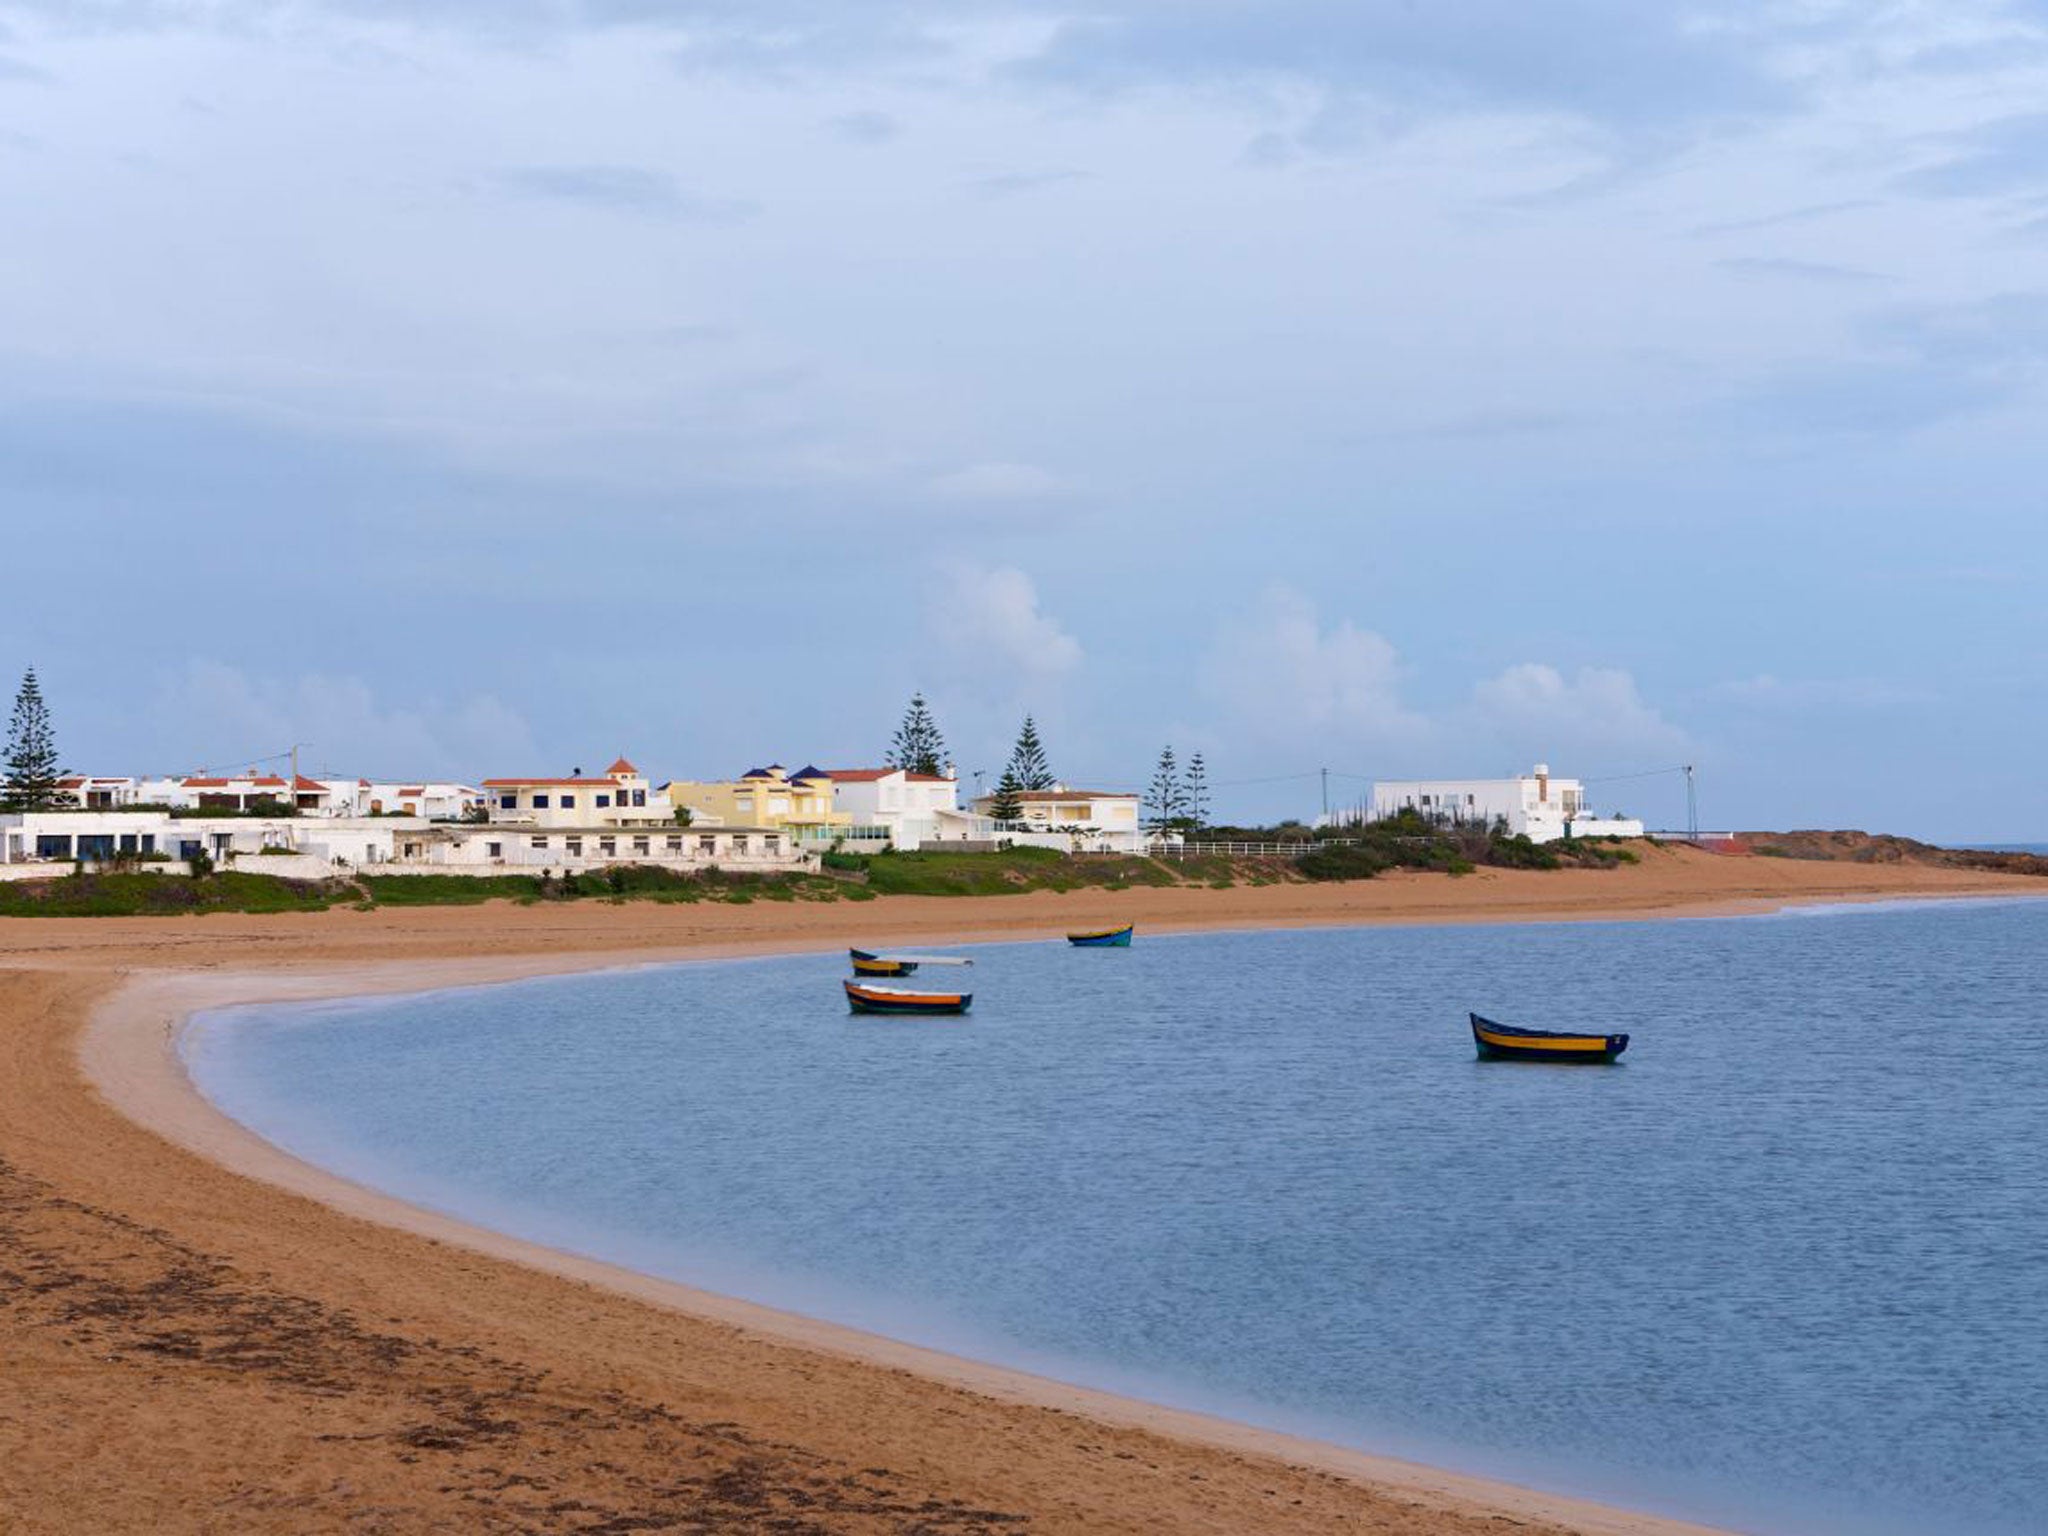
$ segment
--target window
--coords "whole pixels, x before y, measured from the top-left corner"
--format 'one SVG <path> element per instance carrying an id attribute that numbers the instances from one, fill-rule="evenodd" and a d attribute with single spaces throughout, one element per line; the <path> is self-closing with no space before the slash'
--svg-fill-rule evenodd
<path id="1" fill-rule="evenodd" d="M 616 852 L 616 839 L 608 836 L 599 838 L 598 849 L 601 856 L 613 856 Z"/>
<path id="2" fill-rule="evenodd" d="M 647 856 L 651 851 L 651 843 L 650 838 L 643 836 L 633 838 L 633 851 L 636 855 Z"/>
<path id="3" fill-rule="evenodd" d="M 529 839 L 531 848 L 546 850 L 551 842 L 547 836 L 534 836 Z"/>
<path id="4" fill-rule="evenodd" d="M 119 852 L 123 854 L 133 854 L 139 851 L 137 834 L 121 834 L 119 840 Z"/>
<path id="5" fill-rule="evenodd" d="M 698 839 L 698 851 L 701 855 L 710 856 L 716 853 L 716 840 L 714 836 L 708 835 L 700 835 Z"/>
<path id="6" fill-rule="evenodd" d="M 550 795 L 537 793 L 533 797 L 533 804 L 535 809 L 550 809 Z M 570 803 L 568 797 L 564 797 L 566 804 Z"/>
<path id="7" fill-rule="evenodd" d="M 748 852 L 748 838 L 744 835 L 736 835 L 731 842 L 734 854 L 744 854 Z"/>
<path id="8" fill-rule="evenodd" d="M 644 807 L 647 803 L 647 792 L 643 789 L 637 789 L 632 792 L 632 802 L 635 807 Z"/>
<path id="9" fill-rule="evenodd" d="M 607 808 L 611 805 L 611 796 L 606 793 L 598 793 L 595 797 L 595 806 L 600 809 Z"/>
<path id="10" fill-rule="evenodd" d="M 574 809 L 576 805 L 576 798 L 573 794 L 565 793 L 560 796 L 560 806 L 564 809 Z"/>
<path id="11" fill-rule="evenodd" d="M 764 852 L 769 855 L 774 855 L 779 852 L 780 840 L 777 836 L 764 836 L 763 843 Z"/>
<path id="12" fill-rule="evenodd" d="M 570 836 L 565 839 L 565 852 L 568 856 L 581 858 L 583 851 L 583 841 L 580 837 Z"/>
<path id="13" fill-rule="evenodd" d="M 487 857 L 493 860 L 503 859 L 503 843 L 493 841 L 486 844 Z"/>
<path id="14" fill-rule="evenodd" d="M 517 794 L 513 792 L 508 792 L 500 795 L 498 803 L 501 810 L 517 810 Z"/>
<path id="15" fill-rule="evenodd" d="M 673 835 L 666 838 L 666 850 L 671 853 L 679 853 L 683 850 L 684 840 L 680 835 Z"/>

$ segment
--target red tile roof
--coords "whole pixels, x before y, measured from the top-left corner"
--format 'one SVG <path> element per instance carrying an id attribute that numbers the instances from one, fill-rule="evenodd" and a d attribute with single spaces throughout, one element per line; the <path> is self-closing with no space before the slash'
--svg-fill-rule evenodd
<path id="1" fill-rule="evenodd" d="M 424 786 L 400 787 L 396 792 L 400 797 L 413 796 L 422 796 L 425 792 Z"/>
<path id="2" fill-rule="evenodd" d="M 325 793 L 328 787 L 319 781 L 299 774 L 295 780 L 295 790 L 302 792 Z"/>
<path id="3" fill-rule="evenodd" d="M 607 775 L 636 775 L 640 772 L 630 761 L 621 756 L 606 771 Z"/>
<path id="4" fill-rule="evenodd" d="M 901 771 L 893 768 L 872 769 L 832 769 L 823 771 L 823 777 L 842 782 L 873 782 Z M 956 783 L 955 779 L 940 775 L 905 772 L 907 782 L 930 783 Z"/>

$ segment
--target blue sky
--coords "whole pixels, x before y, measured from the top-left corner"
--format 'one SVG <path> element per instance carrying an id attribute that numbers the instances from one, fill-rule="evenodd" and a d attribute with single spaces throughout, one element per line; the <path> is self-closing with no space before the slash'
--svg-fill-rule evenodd
<path id="1" fill-rule="evenodd" d="M 1696 761 L 1706 821 L 1746 826 L 1863 825 L 1946 839 L 2045 838 L 2042 410 L 2048 339 L 2048 3 L 1961 0 L 1937 4 L 1108 0 L 1085 6 L 700 0 L 0 0 L 0 670 L 39 666 L 71 765 L 92 772 L 227 767 L 298 741 L 337 772 L 465 776 L 600 766 L 622 749 L 660 777 L 732 774 L 760 760 L 874 761 L 913 687 L 930 695 L 963 770 L 997 768 L 1026 709 L 1069 780 L 1136 787 L 1164 742 L 1207 756 L 1221 812 L 1251 819 L 1316 809 L 1318 767 L 1349 797 L 1371 776 L 1497 774 L 1538 760 L 1610 784 L 1603 802 L 1669 824 L 1683 811 L 1676 777 L 1618 777 Z"/>

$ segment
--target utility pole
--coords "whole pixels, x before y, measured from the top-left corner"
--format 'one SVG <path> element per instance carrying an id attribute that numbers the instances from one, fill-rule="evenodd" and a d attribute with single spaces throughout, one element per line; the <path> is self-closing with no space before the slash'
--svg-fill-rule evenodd
<path id="1" fill-rule="evenodd" d="M 1686 783 L 1688 840 L 1696 844 L 1699 840 L 1699 829 L 1697 807 L 1695 769 L 1693 765 L 1689 764 L 1683 768 Z"/>
<path id="2" fill-rule="evenodd" d="M 1330 812 L 1328 778 L 1329 774 L 1329 768 L 1325 767 L 1320 770 L 1323 826 L 1328 826 Z"/>

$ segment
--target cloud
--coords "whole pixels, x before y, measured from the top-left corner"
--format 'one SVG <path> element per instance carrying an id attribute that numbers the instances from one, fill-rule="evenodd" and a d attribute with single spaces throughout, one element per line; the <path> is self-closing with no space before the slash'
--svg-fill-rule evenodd
<path id="1" fill-rule="evenodd" d="M 1900 434 L 2007 406 L 2038 385 L 2048 364 L 2048 292 L 2015 292 L 1954 304 L 1900 304 L 1866 314 L 1856 328 L 1867 354 L 1846 363 L 1791 365 L 1734 401 L 1735 415 L 1773 432 L 1812 435 Z"/>
<path id="2" fill-rule="evenodd" d="M 989 460 L 935 477 L 930 483 L 935 493 L 947 499 L 980 502 L 1002 502 L 1036 500 L 1059 494 L 1067 489 L 1065 483 L 1048 471 L 1032 465 Z"/>
<path id="3" fill-rule="evenodd" d="M 1263 740 L 1367 747 L 1416 736 L 1427 724 L 1401 702 L 1402 669 L 1395 647 L 1381 635 L 1345 620 L 1325 627 L 1312 599 L 1292 587 L 1275 582 L 1249 611 L 1224 622 L 1200 668 L 1201 689 L 1234 723 Z"/>
<path id="4" fill-rule="evenodd" d="M 866 145 L 873 145 L 890 141 L 900 136 L 903 127 L 897 118 L 878 110 L 862 110 L 842 114 L 828 120 L 827 128 L 845 142 Z"/>
<path id="5" fill-rule="evenodd" d="M 1935 197 L 1991 197 L 2039 190 L 2048 185 L 2048 113 L 2009 116 L 1939 140 L 1955 148 L 1947 159 L 1900 174 L 1893 183 L 1904 191 Z"/>
<path id="6" fill-rule="evenodd" d="M 1553 665 L 1523 662 L 1473 687 L 1471 710 L 1477 725 L 1498 743 L 1521 758 L 1603 766 L 1632 765 L 1680 755 L 1688 749 L 1688 738 L 1642 698 L 1631 673 L 1617 668 L 1581 667 L 1569 679 Z"/>
<path id="7" fill-rule="evenodd" d="M 1789 280 L 1831 286 L 1856 286 L 1894 281 L 1884 274 L 1832 264 L 1785 258 L 1739 257 L 1717 260 L 1714 266 L 1739 276 Z"/>
<path id="8" fill-rule="evenodd" d="M 523 718 L 491 694 L 474 694 L 449 700 L 426 695 L 407 707 L 388 707 L 358 678 L 311 673 L 291 679 L 255 678 L 240 668 L 205 660 L 190 663 L 160 686 L 150 707 L 151 737 L 171 758 L 154 766 L 157 771 L 188 771 L 195 768 L 235 769 L 251 766 L 243 757 L 265 757 L 302 743 L 301 770 L 379 777 L 475 778 L 496 769 L 518 771 L 538 760 L 533 736 Z"/>
<path id="9" fill-rule="evenodd" d="M 926 611 L 927 628 L 958 666 L 961 675 L 983 679 L 993 684 L 1048 683 L 1076 669 L 1084 658 L 1082 644 L 1042 610 L 1033 580 L 1013 566 L 985 566 L 958 561 L 942 569 Z"/>
<path id="10" fill-rule="evenodd" d="M 1800 207 L 1769 215 L 1700 224 L 1691 229 L 1694 235 L 1705 236 L 1753 232 L 1820 220 L 1842 213 L 1864 210 L 1881 206 L 1875 199 L 1844 199 Z"/>
<path id="11" fill-rule="evenodd" d="M 1038 172 L 1010 172 L 993 174 L 977 178 L 968 184 L 976 195 L 991 199 L 1008 198 L 1058 185 L 1088 178 L 1088 173 L 1069 168 Z"/>
<path id="12" fill-rule="evenodd" d="M 492 173 L 488 182 L 501 191 L 517 197 L 563 202 L 700 223 L 734 223 L 758 213 L 758 206 L 746 200 L 707 198 L 683 190 L 666 172 L 616 165 L 508 167 Z"/>
<path id="13" fill-rule="evenodd" d="M 1786 109 L 1798 95 L 1768 58 L 1770 43 L 1797 34 L 1785 6 L 1750 6 L 1737 24 L 1704 26 L 1682 8 L 1619 0 L 1560 0 L 1540 7 L 1521 0 L 1471 0 L 1456 6 L 1416 4 L 1413 0 L 1271 0 L 1261 5 L 1186 4 L 1179 0 L 1113 0 L 1061 24 L 1042 53 L 1021 69 L 1030 78 L 1096 88 L 1223 81 L 1291 83 L 1340 97 L 1366 96 L 1415 108 L 1553 113 L 1609 124 L 1635 126 Z"/>

